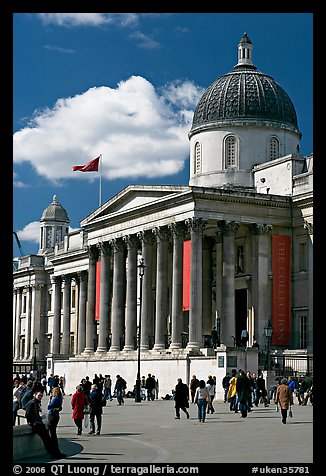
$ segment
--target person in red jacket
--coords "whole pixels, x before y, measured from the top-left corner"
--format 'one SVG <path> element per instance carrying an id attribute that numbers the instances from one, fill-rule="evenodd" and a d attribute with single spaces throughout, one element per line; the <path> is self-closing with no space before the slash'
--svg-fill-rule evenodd
<path id="1" fill-rule="evenodd" d="M 83 390 L 83 388 L 80 384 L 76 388 L 76 392 L 72 396 L 71 403 L 73 411 L 72 414 L 72 418 L 74 422 L 77 427 L 77 435 L 82 435 L 82 424 L 84 417 L 84 408 L 89 405 L 89 401 L 87 396 Z"/>

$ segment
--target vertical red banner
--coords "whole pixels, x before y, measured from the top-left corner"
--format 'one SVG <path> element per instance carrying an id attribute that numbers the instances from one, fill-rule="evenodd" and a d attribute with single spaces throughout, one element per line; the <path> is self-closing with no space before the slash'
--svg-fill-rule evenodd
<path id="1" fill-rule="evenodd" d="M 182 311 L 190 310 L 190 281 L 191 259 L 191 240 L 187 240 L 183 242 L 183 288 L 182 307 Z"/>
<path id="2" fill-rule="evenodd" d="M 99 320 L 100 318 L 100 281 L 101 267 L 101 263 L 102 262 L 98 261 L 96 263 L 96 291 L 95 310 L 95 320 Z"/>
<path id="3" fill-rule="evenodd" d="M 290 329 L 290 306 L 291 268 L 291 236 L 272 236 L 272 262 L 273 284 L 272 315 L 273 334 L 272 341 L 272 345 L 289 345 Z"/>

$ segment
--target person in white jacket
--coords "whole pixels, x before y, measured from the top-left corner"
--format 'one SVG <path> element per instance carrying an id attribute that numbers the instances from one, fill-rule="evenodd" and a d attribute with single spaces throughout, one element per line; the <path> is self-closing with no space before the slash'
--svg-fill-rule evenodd
<path id="1" fill-rule="evenodd" d="M 215 411 L 215 410 L 213 406 L 213 402 L 215 398 L 216 390 L 216 385 L 214 380 L 212 376 L 210 375 L 209 374 L 207 382 L 206 387 L 209 393 L 209 397 L 210 399 L 207 406 L 207 414 L 211 413 L 212 415 Z"/>

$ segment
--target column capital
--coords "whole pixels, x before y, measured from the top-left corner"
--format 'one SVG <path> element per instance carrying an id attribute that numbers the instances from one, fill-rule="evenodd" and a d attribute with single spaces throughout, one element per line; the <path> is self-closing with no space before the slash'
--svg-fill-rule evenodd
<path id="1" fill-rule="evenodd" d="M 207 221 L 202 218 L 190 218 L 185 220 L 185 223 L 189 230 L 194 232 L 198 232 L 202 233 L 207 223 Z"/>
<path id="2" fill-rule="evenodd" d="M 62 281 L 64 286 L 69 285 L 71 284 L 72 276 L 73 275 L 67 274 L 63 275 L 62 276 Z"/>
<path id="3" fill-rule="evenodd" d="M 51 284 L 61 284 L 62 280 L 62 277 L 57 275 L 52 275 L 51 278 Z"/>
<path id="4" fill-rule="evenodd" d="M 124 251 L 125 249 L 125 243 L 123 239 L 121 238 L 117 238 L 110 240 L 109 243 L 111 247 L 114 252 Z"/>
<path id="5" fill-rule="evenodd" d="M 273 226 L 269 224 L 257 224 L 255 223 L 250 226 L 253 235 L 261 235 L 266 233 L 272 230 Z"/>
<path id="6" fill-rule="evenodd" d="M 101 254 L 102 255 L 106 256 L 110 254 L 111 252 L 112 245 L 111 242 L 106 241 L 104 242 L 102 241 L 98 243 L 97 246 L 98 249 Z"/>
<path id="7" fill-rule="evenodd" d="M 233 221 L 224 221 L 219 224 L 219 227 L 223 235 L 229 236 L 236 233 L 240 226 L 240 223 Z"/>
<path id="8" fill-rule="evenodd" d="M 176 222 L 168 225 L 168 227 L 174 239 L 175 238 L 184 237 L 185 234 L 187 230 L 187 226 L 186 226 L 185 222 Z"/>
<path id="9" fill-rule="evenodd" d="M 86 246 L 85 248 L 87 252 L 90 259 L 92 259 L 97 260 L 98 256 L 98 249 L 96 245 L 91 245 L 93 246 Z"/>
<path id="10" fill-rule="evenodd" d="M 39 290 L 45 287 L 45 284 L 43 283 L 34 283 L 36 284 L 32 284 L 31 287 L 36 290 Z"/>
<path id="11" fill-rule="evenodd" d="M 155 237 L 157 242 L 170 240 L 169 239 L 170 237 L 170 232 L 168 227 L 166 226 L 162 226 L 164 227 L 156 227 L 152 230 L 153 232 L 154 237 Z"/>
<path id="12" fill-rule="evenodd" d="M 153 234 L 151 230 L 148 230 L 137 233 L 137 235 L 142 244 L 149 245 L 151 245 L 153 242 Z"/>
<path id="13" fill-rule="evenodd" d="M 307 222 L 309 221 L 304 221 L 304 229 L 307 230 L 307 231 L 309 235 L 313 235 L 313 223 Z"/>
<path id="14" fill-rule="evenodd" d="M 139 238 L 135 235 L 127 235 L 123 237 L 123 241 L 124 241 L 126 245 L 128 250 L 131 249 L 138 249 L 139 245 L 140 245 Z"/>

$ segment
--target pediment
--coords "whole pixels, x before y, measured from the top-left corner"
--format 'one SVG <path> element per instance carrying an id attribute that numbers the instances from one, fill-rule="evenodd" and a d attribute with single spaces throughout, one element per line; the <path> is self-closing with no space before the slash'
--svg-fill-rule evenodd
<path id="1" fill-rule="evenodd" d="M 98 208 L 88 216 L 81 222 L 81 226 L 85 226 L 102 218 L 126 213 L 126 212 L 144 207 L 149 204 L 154 203 L 172 195 L 184 192 L 189 190 L 189 186 L 161 185 L 129 185 Z"/>

